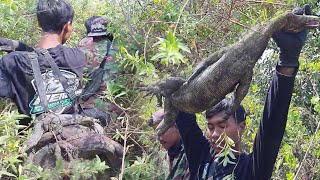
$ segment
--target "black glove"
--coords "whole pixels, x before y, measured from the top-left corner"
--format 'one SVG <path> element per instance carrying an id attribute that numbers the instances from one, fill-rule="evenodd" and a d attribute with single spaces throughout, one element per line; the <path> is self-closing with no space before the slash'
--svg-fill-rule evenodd
<path id="1" fill-rule="evenodd" d="M 273 33 L 273 38 L 277 45 L 280 49 L 280 59 L 278 63 L 279 66 L 288 67 L 296 67 L 300 66 L 298 61 L 302 48 L 305 43 L 307 35 L 307 30 L 304 30 L 298 33 L 282 32 L 278 32 L 274 34 Z M 304 5 L 303 8 L 298 7 L 293 10 L 293 14 L 294 13 L 298 15 L 303 15 L 303 14 L 307 15 L 311 15 L 311 10 L 309 5 Z"/>
<path id="2" fill-rule="evenodd" d="M 0 36 L 0 50 L 3 50 L 8 52 L 15 51 L 15 50 L 19 45 L 19 41 L 7 39 L 8 38 L 1 38 Z"/>

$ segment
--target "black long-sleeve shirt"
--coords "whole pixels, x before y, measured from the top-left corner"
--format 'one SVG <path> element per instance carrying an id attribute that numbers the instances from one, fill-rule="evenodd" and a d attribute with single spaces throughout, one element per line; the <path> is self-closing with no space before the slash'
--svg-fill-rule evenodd
<path id="1" fill-rule="evenodd" d="M 275 72 L 269 87 L 259 128 L 254 141 L 253 151 L 251 153 L 238 155 L 236 160 L 237 164 L 229 164 L 225 167 L 220 163 L 212 160 L 214 152 L 211 152 L 211 146 L 208 140 L 204 136 L 197 124 L 195 115 L 181 112 L 178 116 L 176 122 L 182 138 L 189 165 L 190 179 L 209 179 L 219 180 L 228 175 L 234 173 L 235 178 L 241 180 L 263 180 L 270 179 L 283 136 L 286 124 L 288 111 L 293 91 L 295 76 L 291 77 L 285 76 Z"/>

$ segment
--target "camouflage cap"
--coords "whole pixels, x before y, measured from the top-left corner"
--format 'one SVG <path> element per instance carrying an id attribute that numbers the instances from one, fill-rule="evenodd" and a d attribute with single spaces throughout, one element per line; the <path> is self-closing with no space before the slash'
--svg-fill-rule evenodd
<path id="1" fill-rule="evenodd" d="M 86 20 L 85 25 L 85 26 L 87 30 L 87 36 L 91 37 L 100 36 L 105 36 L 109 34 L 109 33 L 106 32 L 107 27 L 109 22 L 108 20 L 100 16 L 93 16 Z"/>
<path id="2" fill-rule="evenodd" d="M 156 127 L 164 118 L 164 109 L 161 109 L 153 113 L 151 118 L 150 118 L 148 122 L 149 126 Z"/>

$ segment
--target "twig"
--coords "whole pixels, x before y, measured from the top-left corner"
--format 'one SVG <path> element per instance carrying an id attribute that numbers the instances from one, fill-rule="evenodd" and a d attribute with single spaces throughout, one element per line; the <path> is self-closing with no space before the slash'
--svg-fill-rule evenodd
<path id="1" fill-rule="evenodd" d="M 126 129 L 124 135 L 124 146 L 123 144 L 124 149 L 123 147 L 124 150 L 122 158 L 121 172 L 119 176 L 119 180 L 122 180 L 123 178 L 125 166 L 125 159 L 127 150 L 127 146 L 128 130 L 129 122 L 129 118 L 126 114 Z"/>
<path id="2" fill-rule="evenodd" d="M 212 11 L 212 12 L 207 13 L 193 14 L 193 16 L 197 16 L 208 15 L 212 15 L 222 18 L 238 25 L 243 27 L 247 29 L 249 29 L 253 31 L 256 31 L 249 26 L 245 25 L 230 18 L 224 16 L 219 13 L 215 12 Z"/>
<path id="3" fill-rule="evenodd" d="M 249 26 L 245 25 L 230 18 L 220 15 L 217 13 L 210 13 L 208 14 L 213 14 L 220 17 L 225 19 L 231 22 L 243 27 L 250 30 L 255 31 L 257 30 L 255 30 Z"/>
<path id="4" fill-rule="evenodd" d="M 183 23 L 179 22 L 167 21 L 154 20 L 152 21 L 144 21 L 145 24 L 156 23 L 173 24 L 193 24 L 191 23 Z"/>
<path id="5" fill-rule="evenodd" d="M 129 138 L 142 149 L 143 153 L 146 153 L 146 151 L 134 138 L 130 137 Z"/>
<path id="6" fill-rule="evenodd" d="M 183 7 L 181 8 L 179 16 L 177 22 L 177 24 L 174 29 L 173 34 L 174 35 L 175 35 L 177 27 L 178 27 L 178 24 L 182 15 L 183 12 L 186 6 L 189 1 L 190 0 L 186 0 L 186 1 Z"/>
<path id="7" fill-rule="evenodd" d="M 273 2 L 262 1 L 252 0 L 247 0 L 248 3 L 261 3 L 270 4 L 277 5 L 290 6 L 288 4 Z"/>
<path id="8" fill-rule="evenodd" d="M 152 29 L 154 25 L 155 24 L 152 24 L 147 33 L 145 38 L 144 47 L 144 54 L 145 64 L 147 64 L 147 45 L 148 39 L 150 32 Z"/>
<path id="9" fill-rule="evenodd" d="M 133 35 L 134 35 L 134 31 L 133 31 L 130 19 L 130 12 L 129 10 L 128 14 L 126 13 L 124 9 L 122 1 L 121 3 L 120 0 L 117 0 L 123 14 L 127 22 L 127 23 L 129 30 L 129 34 L 132 39 L 138 44 L 136 45 L 140 45 L 140 44 L 137 40 Z M 130 11 L 129 6 L 129 5 L 128 6 L 128 8 Z M 131 1 L 127 2 L 129 3 Z"/>
<path id="10" fill-rule="evenodd" d="M 233 2 L 235 1 L 231 0 L 230 4 L 231 2 L 230 8 L 228 12 L 228 19 L 231 19 L 232 12 L 234 8 L 235 3 Z"/>
<path id="11" fill-rule="evenodd" d="M 130 0 L 126 0 L 128 1 L 127 4 L 127 21 L 129 29 L 131 34 L 133 34 L 133 30 L 131 24 L 131 19 L 130 14 L 131 16 Z"/>
<path id="12" fill-rule="evenodd" d="M 127 131 L 128 133 L 133 134 L 148 134 L 150 133 L 139 131 Z M 115 133 L 105 133 L 108 135 L 112 135 Z M 124 131 L 119 131 L 121 133 Z"/>

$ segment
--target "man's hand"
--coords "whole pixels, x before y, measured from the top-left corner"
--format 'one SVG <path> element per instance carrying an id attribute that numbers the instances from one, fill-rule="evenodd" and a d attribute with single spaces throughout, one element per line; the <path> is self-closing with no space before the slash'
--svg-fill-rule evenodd
<path id="1" fill-rule="evenodd" d="M 13 40 L 12 40 L 5 38 L 0 37 L 0 51 L 4 51 L 9 52 L 15 51 L 16 49 L 19 45 L 19 41 Z"/>
<path id="2" fill-rule="evenodd" d="M 307 35 L 307 29 L 302 31 L 298 33 L 280 32 L 273 34 L 273 38 L 277 45 L 280 49 L 280 59 L 278 63 L 278 66 L 283 67 L 296 68 L 300 65 L 298 61 L 302 48 L 305 43 Z M 293 14 L 294 13 L 298 15 L 311 15 L 311 10 L 309 5 L 304 5 L 303 8 L 298 7 L 293 10 Z"/>

